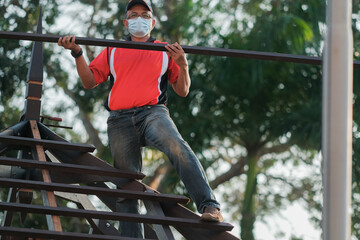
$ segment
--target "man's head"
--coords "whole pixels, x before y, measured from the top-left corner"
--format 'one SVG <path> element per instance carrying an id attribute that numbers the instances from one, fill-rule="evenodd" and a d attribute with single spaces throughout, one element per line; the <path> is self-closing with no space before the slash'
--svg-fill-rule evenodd
<path id="1" fill-rule="evenodd" d="M 153 12 L 150 1 L 148 0 L 130 0 L 127 6 L 126 11 L 127 13 L 134 5 L 139 4 L 140 4 L 147 8 L 150 12 Z"/>
<path id="2" fill-rule="evenodd" d="M 133 39 L 141 39 L 145 40 L 149 38 L 151 32 L 155 25 L 155 19 L 153 19 L 152 9 L 151 6 L 150 1 L 144 0 L 130 0 L 127 6 L 126 11 L 126 18 L 123 22 L 125 26 L 129 31 Z"/>

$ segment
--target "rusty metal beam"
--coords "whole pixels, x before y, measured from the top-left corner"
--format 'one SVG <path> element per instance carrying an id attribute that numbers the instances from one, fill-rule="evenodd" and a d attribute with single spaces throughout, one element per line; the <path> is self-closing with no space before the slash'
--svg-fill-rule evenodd
<path id="1" fill-rule="evenodd" d="M 287 62 L 320 65 L 322 64 L 322 58 L 318 57 L 298 55 L 291 54 L 277 53 L 231 49 L 203 47 L 182 45 L 182 47 L 186 53 L 216 56 L 234 57 L 241 58 Z M 127 41 L 112 40 L 77 37 L 76 42 L 77 44 L 99 46 L 107 47 L 107 46 L 123 48 L 129 48 L 146 50 L 167 51 L 164 44 Z M 0 31 L 0 38 L 18 40 L 25 40 L 47 42 L 57 43 L 60 35 L 40 34 L 17 32 L 8 32 Z M 360 61 L 354 61 L 354 68 L 360 68 Z"/>
<path id="2" fill-rule="evenodd" d="M 49 230 L 53 230 L 57 231 L 62 232 L 62 227 L 60 219 L 60 216 L 51 214 L 46 216 Z M 55 195 L 53 191 L 42 191 L 43 202 L 45 206 L 55 207 L 56 209 L 57 205 Z M 41 145 L 37 145 L 32 149 L 33 151 L 33 157 L 42 162 L 47 162 L 43 146 Z M 35 120 L 30 120 L 30 126 L 32 133 L 34 139 L 41 140 L 41 138 L 37 123 Z M 51 184 L 52 181 L 50 175 L 49 171 L 47 169 L 43 169 L 41 170 L 43 181 L 46 183 Z M 22 215 L 25 212 L 21 212 Z"/>

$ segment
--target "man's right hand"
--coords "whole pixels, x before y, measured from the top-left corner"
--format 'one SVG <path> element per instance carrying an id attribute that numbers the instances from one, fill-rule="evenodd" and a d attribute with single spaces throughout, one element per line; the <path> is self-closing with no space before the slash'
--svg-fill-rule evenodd
<path id="1" fill-rule="evenodd" d="M 58 45 L 61 46 L 62 46 L 66 49 L 72 50 L 72 51 L 76 53 L 80 52 L 81 49 L 79 45 L 75 44 L 75 36 L 66 36 L 64 37 L 60 37 L 58 41 Z"/>

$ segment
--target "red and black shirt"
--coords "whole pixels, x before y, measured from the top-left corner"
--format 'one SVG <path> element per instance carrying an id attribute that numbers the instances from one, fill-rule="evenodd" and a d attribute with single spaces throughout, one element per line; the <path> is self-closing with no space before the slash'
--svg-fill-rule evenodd
<path id="1" fill-rule="evenodd" d="M 173 83 L 177 81 L 179 70 L 179 66 L 175 63 L 173 59 L 168 56 L 166 52 L 145 50 L 118 48 L 114 48 L 110 47 L 108 53 L 106 48 L 91 62 L 89 66 L 95 77 L 97 84 L 107 81 L 109 75 L 112 74 L 114 78 L 114 83 L 109 95 L 108 102 L 108 108 L 111 110 L 118 110 L 134 108 L 146 105 L 165 104 L 167 100 L 167 88 L 168 82 Z M 167 43 L 156 41 L 153 37 L 148 40 L 157 43 Z"/>

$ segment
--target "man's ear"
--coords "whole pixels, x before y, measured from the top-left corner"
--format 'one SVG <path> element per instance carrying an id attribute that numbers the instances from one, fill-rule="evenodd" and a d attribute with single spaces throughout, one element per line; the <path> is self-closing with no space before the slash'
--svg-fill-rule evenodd
<path id="1" fill-rule="evenodd" d="M 151 30 L 155 27 L 156 21 L 153 17 L 152 21 L 152 25 Z"/>
<path id="2" fill-rule="evenodd" d="M 125 19 L 123 19 L 123 23 L 126 29 L 128 29 L 128 21 Z"/>

